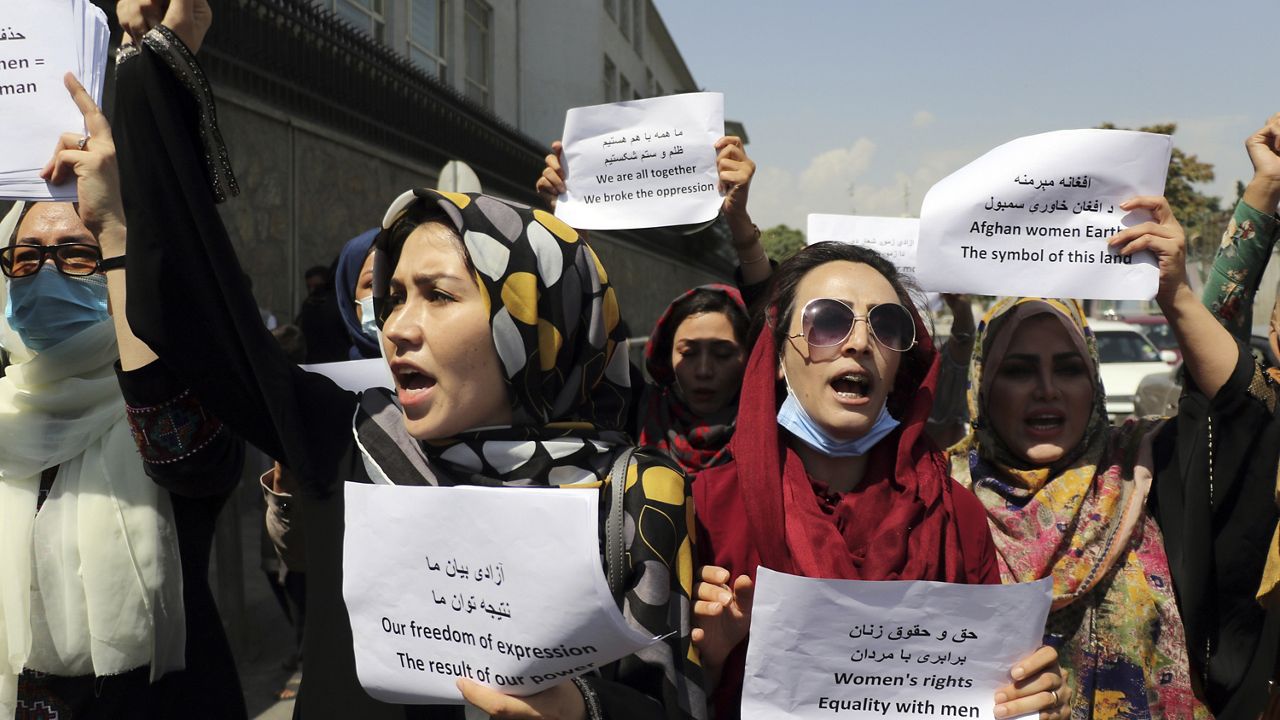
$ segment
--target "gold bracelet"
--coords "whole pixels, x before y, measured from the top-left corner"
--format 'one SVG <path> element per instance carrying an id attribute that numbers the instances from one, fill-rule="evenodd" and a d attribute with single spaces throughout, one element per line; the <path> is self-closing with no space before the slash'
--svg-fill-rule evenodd
<path id="1" fill-rule="evenodd" d="M 745 260 L 739 259 L 740 265 L 744 266 L 754 264 L 768 260 L 767 252 L 762 247 L 762 251 L 759 257 L 749 260 Z"/>

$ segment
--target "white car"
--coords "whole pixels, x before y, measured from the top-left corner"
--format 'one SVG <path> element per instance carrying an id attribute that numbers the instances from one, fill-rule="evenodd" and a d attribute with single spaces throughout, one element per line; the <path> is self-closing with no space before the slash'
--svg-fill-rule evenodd
<path id="1" fill-rule="evenodd" d="M 1170 367 L 1162 357 L 1161 353 L 1135 326 L 1122 322 L 1090 319 L 1090 326 L 1096 338 L 1101 365 L 1100 372 L 1106 392 L 1106 410 L 1113 423 L 1121 421 L 1135 412 L 1135 398 L 1139 384 L 1146 376 L 1156 373 L 1168 372 Z"/>

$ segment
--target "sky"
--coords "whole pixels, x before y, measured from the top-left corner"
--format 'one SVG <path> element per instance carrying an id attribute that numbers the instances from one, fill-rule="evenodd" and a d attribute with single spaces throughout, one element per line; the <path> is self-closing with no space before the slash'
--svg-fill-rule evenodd
<path id="1" fill-rule="evenodd" d="M 920 0 L 653 0 L 701 89 L 724 92 L 726 118 L 744 122 L 749 141 L 747 152 L 758 165 L 748 201 L 752 217 L 762 229 L 782 223 L 803 229 L 808 212 L 914 217 L 931 184 L 992 148 L 1017 137 L 1054 130 L 1093 127 L 1108 121 L 1125 128 L 1176 121 L 1175 146 L 1215 166 L 1216 180 L 1198 188 L 1229 203 L 1235 200 L 1235 182 L 1252 176 L 1243 141 L 1280 109 L 1280 75 L 1274 53 L 1280 46 L 1275 0 L 1151 1 Z"/>

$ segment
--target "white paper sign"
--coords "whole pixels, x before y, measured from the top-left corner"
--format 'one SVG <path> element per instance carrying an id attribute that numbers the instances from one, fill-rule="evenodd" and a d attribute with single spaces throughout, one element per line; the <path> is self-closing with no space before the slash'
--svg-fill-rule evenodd
<path id="1" fill-rule="evenodd" d="M 420 704 L 463 704 L 454 682 L 464 676 L 510 695 L 526 696 L 600 667 L 658 641 L 627 624 L 605 583 L 598 548 L 598 494 L 595 489 L 390 486 L 347 482 L 345 486 L 345 533 L 343 555 L 343 593 L 351 623 L 358 678 L 370 696 L 388 702 Z"/>
<path id="2" fill-rule="evenodd" d="M 715 219 L 722 203 L 714 144 L 724 134 L 723 97 L 720 93 L 691 93 L 571 109 L 567 113 L 562 141 L 566 192 L 558 198 L 555 214 L 572 227 L 583 229 L 629 229 L 700 223 Z"/>
<path id="3" fill-rule="evenodd" d="M 74 181 L 50 187 L 37 174 L 49 160 L 62 133 L 84 133 L 84 120 L 63 83 L 64 74 L 71 71 L 81 82 L 94 100 L 100 105 L 110 30 L 104 12 L 86 0 L 5 0 L 0 3 L 0 129 L 0 199 L 74 200 L 77 192 Z"/>
<path id="4" fill-rule="evenodd" d="M 743 720 L 771 720 L 775 718 L 885 718 L 911 720 L 940 717 L 993 718 L 995 691 L 1010 682 L 1010 669 L 1041 645 L 1051 598 L 1051 579 L 1016 585 L 963 585 L 922 581 L 875 582 L 803 578 L 759 568 L 752 616 L 742 707 Z"/>
<path id="5" fill-rule="evenodd" d="M 303 370 L 323 375 L 329 378 L 342 389 L 358 393 L 376 387 L 394 389 L 394 381 L 386 361 L 381 358 L 300 365 Z"/>
<path id="6" fill-rule="evenodd" d="M 827 241 L 840 242 L 873 249 L 891 261 L 900 269 L 909 273 L 915 273 L 919 227 L 919 220 L 915 218 L 903 218 L 826 214 L 809 214 L 807 222 L 806 243 L 811 244 Z"/>
<path id="7" fill-rule="evenodd" d="M 806 243 L 810 245 L 824 241 L 841 242 L 874 250 L 892 262 L 902 271 L 912 276 L 916 273 L 919 220 L 915 218 L 903 218 L 825 214 L 809 214 L 807 221 Z M 923 311 L 939 311 L 944 304 L 939 293 L 925 292 L 923 299 L 917 299 L 917 303 Z"/>
<path id="8" fill-rule="evenodd" d="M 1106 247 L 1107 239 L 1122 229 L 1151 219 L 1147 211 L 1126 213 L 1118 205 L 1134 195 L 1163 195 L 1172 146 L 1170 136 L 1130 131 L 1090 129 L 1061 131 L 1020 138 L 994 149 L 932 186 L 922 205 L 917 277 L 927 291 L 996 295 L 1148 300 L 1158 288 L 1158 270 L 1151 252 L 1122 257 Z"/>

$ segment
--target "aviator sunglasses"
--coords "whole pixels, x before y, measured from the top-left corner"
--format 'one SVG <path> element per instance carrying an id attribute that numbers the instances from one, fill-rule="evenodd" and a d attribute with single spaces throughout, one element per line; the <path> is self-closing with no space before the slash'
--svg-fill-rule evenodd
<path id="1" fill-rule="evenodd" d="M 909 311 L 900 304 L 892 303 L 879 304 L 871 308 L 865 316 L 856 315 L 851 305 L 845 301 L 833 298 L 815 298 L 805 305 L 802 312 L 802 333 L 787 336 L 791 339 L 803 337 L 811 348 L 832 348 L 842 345 L 850 336 L 857 321 L 866 321 L 874 338 L 885 348 L 898 352 L 904 352 L 915 346 L 916 332 L 914 319 Z"/>

